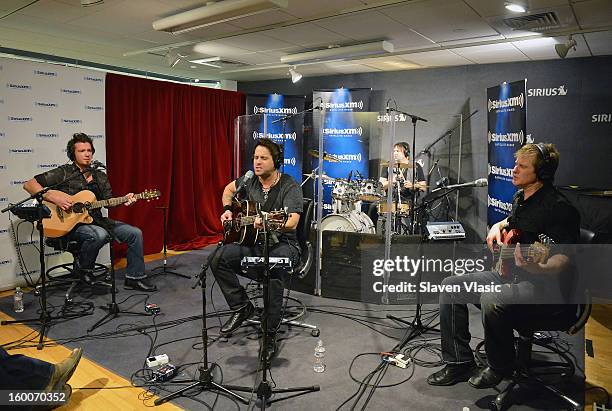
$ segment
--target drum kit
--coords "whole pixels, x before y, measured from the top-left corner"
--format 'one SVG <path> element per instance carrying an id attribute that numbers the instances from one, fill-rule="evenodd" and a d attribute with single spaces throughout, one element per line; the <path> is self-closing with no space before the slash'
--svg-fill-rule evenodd
<path id="1" fill-rule="evenodd" d="M 385 220 L 389 214 L 395 220 L 400 221 L 409 217 L 411 205 L 407 203 L 401 204 L 392 203 L 389 209 L 386 200 L 386 194 L 381 183 L 377 180 L 360 178 L 350 178 L 354 172 L 350 172 L 347 179 L 329 177 L 325 174 L 318 176 L 314 171 L 310 174 L 305 174 L 306 180 L 320 178 L 327 184 L 333 185 L 332 192 L 333 203 L 332 208 L 332 213 L 325 216 L 321 222 L 321 229 L 326 230 L 372 234 L 376 233 L 376 228 L 371 218 L 361 210 L 363 201 L 377 205 L 379 220 Z M 331 162 L 340 162 L 336 157 L 324 152 L 323 160 Z M 308 154 L 319 159 L 319 153 L 315 150 L 310 150 Z M 404 164 L 394 163 L 400 168 L 406 168 Z M 380 165 L 385 167 L 389 163 L 384 163 Z M 405 232 L 396 232 L 401 235 Z M 393 223 L 394 227 L 399 225 Z"/>

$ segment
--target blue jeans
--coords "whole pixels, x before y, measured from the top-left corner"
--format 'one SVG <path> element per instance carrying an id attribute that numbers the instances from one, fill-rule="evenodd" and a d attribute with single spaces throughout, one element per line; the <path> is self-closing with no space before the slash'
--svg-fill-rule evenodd
<path id="1" fill-rule="evenodd" d="M 53 365 L 48 362 L 25 356 L 20 354 L 10 355 L 4 348 L 0 347 L 0 385 L 2 389 L 39 390 L 44 390 L 48 384 L 54 370 Z"/>
<path id="2" fill-rule="evenodd" d="M 145 270 L 143 247 L 143 237 L 140 229 L 125 223 L 116 221 L 111 230 L 113 235 L 121 242 L 127 244 L 127 264 L 125 277 L 131 279 L 141 279 L 146 277 Z M 79 242 L 80 246 L 79 259 L 80 268 L 87 269 L 92 269 L 100 249 L 111 239 L 109 234 L 105 228 L 92 224 L 83 224 L 78 226 L 68 235 L 70 239 Z"/>

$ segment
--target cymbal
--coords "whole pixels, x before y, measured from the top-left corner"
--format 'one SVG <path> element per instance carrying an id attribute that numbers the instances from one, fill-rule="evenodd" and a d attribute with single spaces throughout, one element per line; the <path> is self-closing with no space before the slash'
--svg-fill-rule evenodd
<path id="1" fill-rule="evenodd" d="M 405 163 L 393 162 L 392 165 L 393 168 L 410 169 L 412 169 L 413 166 L 412 163 Z M 389 162 L 387 161 L 383 161 L 385 162 L 381 162 L 380 165 L 382 167 L 387 167 L 389 166 Z"/>
<path id="2" fill-rule="evenodd" d="M 302 174 L 306 177 L 315 178 L 315 179 L 319 177 L 319 175 L 316 173 L 310 173 L 306 174 Z M 334 180 L 336 179 L 328 176 L 329 175 L 324 174 L 320 176 L 322 177 L 320 178 L 323 180 Z"/>
<path id="3" fill-rule="evenodd" d="M 323 152 L 323 159 L 324 161 L 335 162 L 340 162 L 340 160 L 333 155 L 328 153 Z M 312 156 L 316 158 L 319 158 L 319 154 L 318 150 L 309 150 L 310 151 L 308 153 Z"/>

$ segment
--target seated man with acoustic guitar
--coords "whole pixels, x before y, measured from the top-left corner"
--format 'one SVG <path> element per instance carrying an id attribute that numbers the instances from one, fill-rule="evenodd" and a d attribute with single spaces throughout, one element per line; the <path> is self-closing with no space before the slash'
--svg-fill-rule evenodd
<path id="1" fill-rule="evenodd" d="M 492 226 L 486 238 L 490 250 L 499 249 L 500 255 L 498 267 L 493 271 L 451 276 L 444 279 L 442 285 L 459 285 L 472 282 L 484 285 L 499 284 L 501 292 L 463 293 L 444 292 L 439 295 L 442 358 L 447 366 L 426 378 L 429 385 L 451 385 L 467 380 L 476 388 L 492 388 L 514 372 L 515 350 L 513 332 L 514 328 L 550 330 L 553 324 L 563 324 L 568 327 L 576 320 L 576 305 L 564 304 L 575 270 L 569 254 L 562 249 L 562 245 L 576 243 L 579 237 L 580 217 L 578 212 L 563 195 L 556 190 L 552 184 L 559 161 L 559 153 L 553 144 L 526 144 L 515 153 L 515 166 L 512 173 L 512 184 L 520 189 L 514 196 L 510 216 Z M 488 366 L 477 371 L 470 343 L 469 320 L 467 303 L 479 304 L 481 309 Z M 543 250 L 543 244 L 536 243 L 539 237 L 558 245 L 548 247 L 551 255 Z M 510 246 L 509 238 L 517 239 L 516 246 Z M 521 244 L 528 244 L 530 259 Z M 501 265 L 506 256 L 510 260 Z"/>
<path id="2" fill-rule="evenodd" d="M 270 139 L 260 139 L 256 144 L 253 157 L 253 167 L 256 178 L 250 178 L 252 171 L 229 183 L 223 191 L 222 200 L 224 211 L 221 218 L 226 234 L 226 244 L 220 248 L 212 263 L 212 271 L 229 306 L 234 311 L 229 320 L 220 328 L 221 335 L 227 336 L 237 329 L 254 312 L 254 307 L 248 298 L 245 289 L 240 284 L 237 273 L 261 281 L 259 270 L 249 270 L 245 273 L 241 273 L 241 261 L 244 256 L 263 256 L 263 235 L 243 235 L 239 243 L 229 243 L 227 232 L 242 226 L 249 229 L 263 229 L 261 217 L 249 217 L 245 220 L 252 226 L 241 223 L 246 217 L 239 216 L 235 201 L 237 190 L 245 193 L 239 198 L 248 200 L 252 205 L 259 204 L 262 211 L 273 214 L 272 210 L 283 210 L 284 218 L 275 226 L 280 230 L 270 234 L 269 257 L 289 257 L 294 267 L 299 260 L 300 251 L 296 231 L 303 205 L 301 188 L 292 177 L 279 171 L 280 164 L 283 160 L 280 147 Z M 280 324 L 284 286 L 287 269 L 271 267 L 269 284 L 268 327 L 264 331 L 268 333 L 267 358 L 271 358 L 276 352 L 275 333 Z M 250 238 L 255 243 L 248 243 Z"/>
<path id="3" fill-rule="evenodd" d="M 95 208 L 79 215 L 86 217 L 66 234 L 69 240 L 74 240 L 81 244 L 79 255 L 79 274 L 86 283 L 93 283 L 92 272 L 99 250 L 108 242 L 109 232 L 120 241 L 127 243 L 127 266 L 125 276 L 125 288 L 149 292 L 157 290 L 156 286 L 150 283 L 145 274 L 142 233 L 140 229 L 122 222 L 103 217 L 100 208 Z M 95 150 L 92 139 L 84 133 L 76 133 L 67 144 L 67 155 L 71 162 L 36 176 L 25 183 L 23 187 L 29 194 L 34 194 L 46 187 L 61 183 L 58 187 L 44 194 L 44 200 L 54 204 L 58 212 L 64 212 L 68 215 L 76 216 L 72 209 L 77 194 L 85 190 L 93 192 L 98 200 L 112 199 L 112 190 L 107 175 L 100 170 L 90 168 Z M 138 200 L 132 192 L 112 203 L 130 205 Z M 84 171 L 89 168 L 89 170 L 62 184 L 62 182 L 76 173 Z M 46 235 L 49 227 L 44 226 Z M 58 236 L 55 231 L 53 236 Z"/>

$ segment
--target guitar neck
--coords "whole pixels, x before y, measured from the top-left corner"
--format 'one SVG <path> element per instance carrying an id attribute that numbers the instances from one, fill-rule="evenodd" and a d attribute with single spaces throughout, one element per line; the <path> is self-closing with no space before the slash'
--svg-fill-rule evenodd
<path id="1" fill-rule="evenodd" d="M 128 202 L 128 196 L 124 196 L 122 197 L 117 197 L 104 200 L 98 200 L 91 203 L 88 209 L 94 209 L 104 207 L 113 207 Z M 143 194 L 141 193 L 136 195 L 135 193 L 134 198 L 139 199 L 143 199 Z"/>
<path id="2" fill-rule="evenodd" d="M 504 246 L 500 249 L 498 258 L 502 260 L 510 259 L 514 259 L 514 254 L 516 246 Z M 532 246 L 519 246 L 522 255 L 532 256 L 534 254 L 535 254 Z"/>

